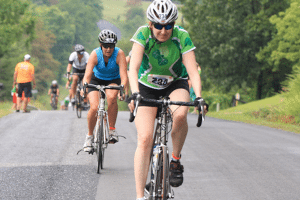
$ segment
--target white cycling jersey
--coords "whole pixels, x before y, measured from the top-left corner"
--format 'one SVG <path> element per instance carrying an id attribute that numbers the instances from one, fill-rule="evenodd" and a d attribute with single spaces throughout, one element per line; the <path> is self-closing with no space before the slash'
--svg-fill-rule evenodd
<path id="1" fill-rule="evenodd" d="M 80 63 L 78 57 L 77 52 L 73 52 L 73 54 L 72 52 L 69 58 L 69 63 L 71 63 L 73 67 L 80 70 L 84 70 L 85 69 L 89 58 L 89 54 L 86 52 L 85 51 L 81 60 L 81 61 Z"/>

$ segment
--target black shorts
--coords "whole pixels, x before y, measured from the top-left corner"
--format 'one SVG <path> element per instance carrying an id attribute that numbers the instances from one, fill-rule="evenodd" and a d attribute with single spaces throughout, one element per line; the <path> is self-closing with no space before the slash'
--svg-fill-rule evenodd
<path id="1" fill-rule="evenodd" d="M 99 79 L 96 77 L 95 76 L 93 72 L 90 84 L 99 85 L 104 85 L 106 86 L 112 83 L 114 83 L 118 85 L 122 84 L 121 83 L 121 79 L 120 78 L 112 80 L 105 80 Z M 88 93 L 90 93 L 92 91 L 99 91 L 95 88 L 88 88 Z"/>
<path id="2" fill-rule="evenodd" d="M 142 97 L 149 99 L 154 99 L 158 100 L 161 97 L 166 97 L 170 95 L 171 93 L 177 89 L 184 89 L 188 91 L 189 93 L 189 86 L 187 80 L 185 80 L 181 79 L 181 80 L 174 81 L 173 83 L 166 88 L 161 90 L 153 89 L 146 86 L 140 83 L 139 84 L 139 90 Z M 156 105 L 149 103 L 146 102 L 142 102 L 138 105 L 140 106 L 157 107 Z"/>
<path id="3" fill-rule="evenodd" d="M 73 67 L 73 73 L 83 73 L 83 75 L 81 75 L 80 74 L 79 79 L 81 82 L 84 76 L 84 74 L 86 70 L 86 69 L 81 70 Z"/>
<path id="4" fill-rule="evenodd" d="M 31 91 L 32 89 L 31 82 L 26 82 L 28 83 L 19 83 L 18 86 L 18 97 L 22 97 L 22 95 L 23 91 L 24 91 L 26 99 L 27 98 L 32 97 L 32 93 Z"/>

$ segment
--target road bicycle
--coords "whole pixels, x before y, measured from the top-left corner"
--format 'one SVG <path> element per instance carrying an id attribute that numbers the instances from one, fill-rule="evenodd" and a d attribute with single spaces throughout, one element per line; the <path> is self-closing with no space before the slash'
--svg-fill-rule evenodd
<path id="1" fill-rule="evenodd" d="M 99 92 L 99 101 L 97 115 L 97 120 L 96 125 L 94 129 L 93 136 L 94 134 L 94 141 L 92 145 L 93 146 L 92 151 L 88 152 L 92 155 L 95 151 L 96 152 L 97 158 L 97 171 L 98 175 L 100 173 L 100 169 L 103 169 L 104 160 L 104 156 L 105 150 L 108 146 L 109 142 L 109 127 L 108 114 L 105 107 L 106 97 L 105 89 L 111 89 L 120 90 L 120 95 L 123 96 L 124 85 L 116 86 L 107 86 L 101 85 L 87 84 L 86 88 L 96 88 Z M 122 137 L 126 139 L 124 136 L 118 135 L 118 137 Z"/>
<path id="2" fill-rule="evenodd" d="M 84 106 L 83 98 L 80 93 L 80 92 L 83 87 L 82 80 L 84 76 L 84 73 L 72 73 L 72 75 L 78 75 L 79 78 L 77 82 L 77 87 L 76 91 L 75 96 L 74 95 L 75 101 L 76 113 L 78 118 L 81 118 L 82 110 Z M 73 104 L 73 108 L 74 110 L 74 106 Z"/>
<path id="3" fill-rule="evenodd" d="M 57 94 L 55 93 L 53 93 L 51 100 L 51 104 L 52 110 L 56 110 L 57 108 L 57 104 L 56 100 Z"/>
<path id="4" fill-rule="evenodd" d="M 74 100 L 76 101 L 72 102 L 72 105 L 73 111 L 76 107 L 76 113 L 78 118 L 81 118 L 81 114 L 84 107 L 84 103 L 83 99 L 84 99 L 80 94 L 80 92 L 83 87 L 82 80 L 84 76 L 84 73 L 72 73 L 69 75 L 78 75 L 79 78 L 77 82 L 77 87 L 76 92 L 74 96 Z M 65 76 L 67 77 L 66 73 Z"/>
<path id="5" fill-rule="evenodd" d="M 168 139 L 168 135 L 172 128 L 172 112 L 169 107 L 170 105 L 189 106 L 195 106 L 195 102 L 170 101 L 169 97 L 162 98 L 158 100 L 142 98 L 139 94 L 135 100 L 135 109 L 133 113 L 131 113 L 129 121 L 132 122 L 134 119 L 140 102 L 147 102 L 158 106 L 156 127 L 153 138 L 152 150 L 150 157 L 149 181 L 145 188 L 145 197 L 149 200 L 165 200 L 170 198 L 174 198 L 174 192 L 171 187 L 169 179 L 170 171 L 170 164 L 169 153 L 167 145 Z M 199 110 L 198 120 L 196 126 L 200 127 L 205 118 L 205 114 L 200 111 L 204 111 L 204 106 L 205 102 L 202 98 L 198 106 Z"/>

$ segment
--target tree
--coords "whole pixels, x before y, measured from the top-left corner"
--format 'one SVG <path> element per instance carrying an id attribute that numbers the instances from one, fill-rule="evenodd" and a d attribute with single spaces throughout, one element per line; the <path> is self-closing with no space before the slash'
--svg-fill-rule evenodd
<path id="1" fill-rule="evenodd" d="M 22 37 L 26 36 L 25 42 L 27 45 L 33 40 L 34 36 L 34 28 L 35 22 L 34 18 L 29 10 L 29 5 L 30 5 L 29 1 L 7 0 L 0 0 L 1 9 L 0 10 L 0 42 L 1 40 L 0 47 L 0 58 L 2 57 L 9 51 L 10 47 Z"/>
<path id="2" fill-rule="evenodd" d="M 36 39 L 32 42 L 31 55 L 35 59 L 33 64 L 35 64 L 35 75 L 37 86 L 38 91 L 41 93 L 46 91 L 50 84 L 52 80 L 56 79 L 56 76 L 60 65 L 61 65 L 58 61 L 53 58 L 53 56 L 50 51 L 55 42 L 55 35 L 50 31 L 45 28 L 44 23 L 42 20 L 37 20 L 36 27 Z"/>
<path id="3" fill-rule="evenodd" d="M 259 49 L 265 45 L 271 40 L 274 29 L 268 18 L 270 13 L 278 13 L 279 9 L 285 10 L 285 1 L 269 0 L 262 1 L 248 0 L 203 0 L 201 5 L 197 0 L 182 0 L 183 4 L 182 11 L 186 21 L 188 22 L 188 30 L 197 49 L 195 50 L 198 62 L 202 67 L 203 73 L 206 76 L 203 78 L 204 84 L 208 76 L 211 83 L 224 92 L 229 92 L 233 86 L 237 85 L 240 89 L 244 84 L 252 88 L 257 87 L 259 79 L 260 72 L 262 65 L 255 56 Z"/>

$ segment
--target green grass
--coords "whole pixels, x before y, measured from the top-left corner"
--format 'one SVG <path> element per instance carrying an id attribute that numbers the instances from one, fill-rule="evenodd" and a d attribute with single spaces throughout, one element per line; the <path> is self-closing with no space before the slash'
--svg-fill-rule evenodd
<path id="1" fill-rule="evenodd" d="M 1 102 L 0 105 L 0 118 L 9 114 L 15 111 L 12 109 L 13 103 L 8 101 L 5 102 Z"/>
<path id="2" fill-rule="evenodd" d="M 208 116 L 227 120 L 238 121 L 253 124 L 266 126 L 296 133 L 300 133 L 300 125 L 296 120 L 295 122 L 295 117 L 285 112 L 285 103 L 286 101 L 283 95 L 277 95 L 272 97 L 241 105 L 217 112 L 210 112 L 206 115 Z"/>

